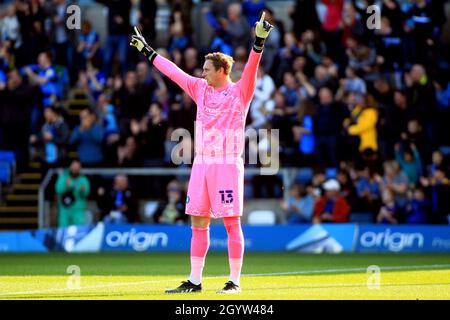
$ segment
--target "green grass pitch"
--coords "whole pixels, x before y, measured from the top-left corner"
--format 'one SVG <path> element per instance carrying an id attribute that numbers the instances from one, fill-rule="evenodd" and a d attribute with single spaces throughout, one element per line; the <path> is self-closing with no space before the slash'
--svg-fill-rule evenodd
<path id="1" fill-rule="evenodd" d="M 0 299 L 150 299 L 154 300 L 169 299 L 251 299 L 262 300 L 267 299 L 282 300 L 293 299 L 297 300 L 312 299 L 450 299 L 450 254 L 364 254 L 316 255 L 292 253 L 246 253 L 241 286 L 243 291 L 241 294 L 224 296 L 215 293 L 228 279 L 228 263 L 226 253 L 208 253 L 204 275 L 202 293 L 173 295 L 164 294 L 164 290 L 178 286 L 181 281 L 186 279 L 189 272 L 189 253 L 123 253 L 77 254 L 53 253 L 49 254 L 0 254 Z M 77 278 L 67 271 L 70 265 L 79 266 L 81 276 Z M 373 264 L 380 268 L 381 274 L 367 273 L 367 268 Z"/>

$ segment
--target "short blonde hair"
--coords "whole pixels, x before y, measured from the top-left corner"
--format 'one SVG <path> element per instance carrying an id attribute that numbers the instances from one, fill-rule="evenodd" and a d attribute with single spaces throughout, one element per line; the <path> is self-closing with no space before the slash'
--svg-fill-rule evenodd
<path id="1" fill-rule="evenodd" d="M 215 53 L 210 53 L 205 56 L 205 60 L 210 60 L 213 64 L 215 68 L 216 71 L 220 69 L 220 68 L 224 68 L 224 71 L 226 75 L 230 74 L 232 66 L 234 62 L 233 58 L 231 56 L 224 54 L 220 52 L 213 52 Z"/>

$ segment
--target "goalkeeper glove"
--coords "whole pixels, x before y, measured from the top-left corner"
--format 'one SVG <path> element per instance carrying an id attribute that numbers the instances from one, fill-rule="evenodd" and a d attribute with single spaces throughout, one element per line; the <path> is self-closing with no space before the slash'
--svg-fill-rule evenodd
<path id="1" fill-rule="evenodd" d="M 138 51 L 142 53 L 149 59 L 152 64 L 153 60 L 157 57 L 157 53 L 153 48 L 148 45 L 145 39 L 137 26 L 134 27 L 135 34 L 131 36 L 130 46 L 132 46 L 136 47 Z"/>
<path id="2" fill-rule="evenodd" d="M 265 16 L 265 12 L 263 10 L 260 20 L 255 23 L 255 36 L 256 36 L 253 47 L 254 50 L 259 53 L 262 52 L 263 47 L 266 39 L 268 36 L 270 32 L 274 27 L 268 22 L 264 20 Z"/>

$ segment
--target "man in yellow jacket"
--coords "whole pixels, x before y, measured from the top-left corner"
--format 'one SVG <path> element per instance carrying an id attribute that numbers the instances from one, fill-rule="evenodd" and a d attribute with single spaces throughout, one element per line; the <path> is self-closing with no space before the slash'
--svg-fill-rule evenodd
<path id="1" fill-rule="evenodd" d="M 378 112 L 373 105 L 373 99 L 366 96 L 360 104 L 357 104 L 350 114 L 350 118 L 344 119 L 344 127 L 347 131 L 349 135 L 358 136 L 360 137 L 359 149 L 358 147 L 360 153 L 367 149 L 371 149 L 376 152 L 378 150 L 377 131 Z"/>

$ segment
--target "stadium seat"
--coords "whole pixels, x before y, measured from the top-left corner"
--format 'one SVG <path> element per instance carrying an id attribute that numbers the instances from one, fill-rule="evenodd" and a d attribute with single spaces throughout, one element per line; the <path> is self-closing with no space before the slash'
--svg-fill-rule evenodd
<path id="1" fill-rule="evenodd" d="M 273 211 L 267 210 L 256 210 L 249 213 L 247 223 L 250 225 L 274 225 L 276 222 L 276 215 Z"/>
<path id="2" fill-rule="evenodd" d="M 350 213 L 349 218 L 350 222 L 356 223 L 369 224 L 374 222 L 374 214 L 370 212 L 352 212 L 354 213 Z"/>
<path id="3" fill-rule="evenodd" d="M 9 163 L 10 165 L 15 166 L 16 161 L 15 159 L 15 155 L 13 151 L 4 150 L 0 150 L 0 161 L 5 161 Z"/>
<path id="4" fill-rule="evenodd" d="M 9 163 L 4 161 L 0 161 L 0 183 L 10 184 L 11 182 L 11 167 Z"/>

